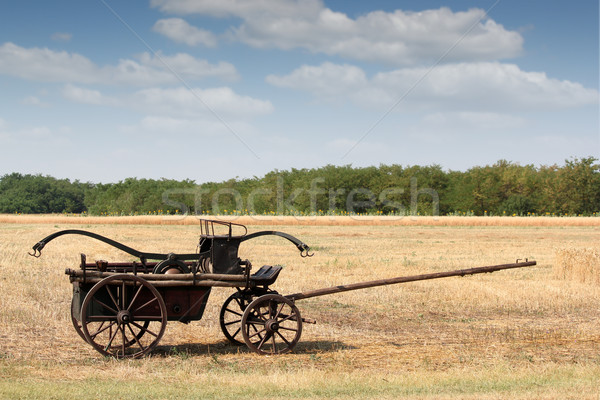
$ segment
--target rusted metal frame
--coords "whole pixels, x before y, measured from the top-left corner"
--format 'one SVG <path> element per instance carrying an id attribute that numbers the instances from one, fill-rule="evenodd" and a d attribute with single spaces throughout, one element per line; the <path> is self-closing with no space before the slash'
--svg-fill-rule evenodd
<path id="1" fill-rule="evenodd" d="M 233 237 L 232 226 L 240 227 L 244 229 L 244 233 L 240 235 L 236 235 L 239 237 L 247 235 L 247 227 L 244 225 L 232 222 L 215 220 L 202 219 L 200 220 L 201 236 L 210 238 L 218 236 L 231 238 Z M 214 225 L 219 225 L 228 227 L 228 235 L 215 235 Z"/>
<path id="2" fill-rule="evenodd" d="M 194 281 L 170 280 L 159 280 L 157 281 L 148 281 L 152 286 L 159 287 L 231 287 L 233 288 L 244 287 L 246 281 L 227 281 L 205 280 L 193 282 Z M 105 278 L 95 277 L 87 277 L 85 283 L 94 284 L 103 280 Z M 73 277 L 71 282 L 83 282 L 83 277 Z M 115 279 L 114 284 L 122 284 L 124 281 Z M 129 283 L 125 281 L 125 285 L 129 285 Z"/>
<path id="3" fill-rule="evenodd" d="M 149 273 L 147 274 L 137 274 L 137 276 L 148 281 L 164 281 L 168 280 L 181 281 L 191 281 L 216 280 L 225 281 L 246 282 L 250 279 L 245 275 L 212 274 L 208 273 L 192 274 L 155 274 Z M 89 271 L 73 269 L 66 269 L 64 273 L 74 278 L 84 277 L 93 278 L 105 278 L 110 276 L 122 274 L 121 273 L 94 271 Z"/>
<path id="4" fill-rule="evenodd" d="M 284 296 L 292 301 L 327 295 L 342 292 L 387 285 L 442 278 L 456 276 L 461 276 L 485 273 L 490 273 L 501 270 L 507 269 L 527 267 L 536 265 L 535 260 L 515 263 L 481 267 L 434 273 L 403 277 L 390 278 L 386 279 L 343 285 L 307 291 Z"/>
<path id="5" fill-rule="evenodd" d="M 252 266 L 251 262 L 250 261 L 246 259 L 247 260 L 240 260 L 238 264 L 246 266 L 245 267 L 243 276 L 245 281 L 244 290 L 246 290 L 251 289 L 254 285 L 251 283 L 250 278 L 250 273 Z M 236 276 L 234 275 L 224 275 L 227 276 Z"/>
<path id="6" fill-rule="evenodd" d="M 110 262 L 102 260 L 98 260 L 93 263 L 82 263 L 80 267 L 83 270 L 104 272 L 108 270 L 121 269 L 124 271 L 118 273 L 126 273 L 131 272 L 135 275 L 141 274 L 140 270 L 145 271 L 142 273 L 148 274 L 149 269 L 154 269 L 160 262 L 141 263 L 136 261 L 128 262 Z M 182 261 L 182 263 L 189 267 L 193 267 L 198 263 L 194 261 Z"/>
<path id="7" fill-rule="evenodd" d="M 83 272 L 83 281 L 85 284 L 86 261 L 86 255 L 82 253 L 80 253 L 81 259 L 81 263 L 80 267 Z"/>

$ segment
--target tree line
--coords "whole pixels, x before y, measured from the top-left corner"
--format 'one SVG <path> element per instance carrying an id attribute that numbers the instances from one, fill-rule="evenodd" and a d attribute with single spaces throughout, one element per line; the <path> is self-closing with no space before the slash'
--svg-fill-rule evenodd
<path id="1" fill-rule="evenodd" d="M 469 215 L 598 215 L 600 211 L 600 166 L 596 157 L 566 159 L 564 165 L 537 166 L 520 164 L 501 160 L 492 165 L 472 167 L 466 171 L 444 171 L 440 165 L 420 166 L 384 165 L 367 167 L 337 166 L 332 165 L 311 169 L 274 170 L 261 177 L 196 184 L 193 180 L 145 179 L 130 178 L 114 183 L 94 183 L 59 179 L 49 176 L 13 173 L 0 177 L 0 213 L 86 213 L 93 215 L 185 214 L 242 214 L 313 215 L 317 214 L 442 215 L 454 214 Z"/>

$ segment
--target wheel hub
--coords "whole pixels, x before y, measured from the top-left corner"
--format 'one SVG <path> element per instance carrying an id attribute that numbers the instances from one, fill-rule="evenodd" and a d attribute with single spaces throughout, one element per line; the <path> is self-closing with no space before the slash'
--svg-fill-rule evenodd
<path id="1" fill-rule="evenodd" d="M 269 319 L 266 323 L 265 326 L 268 333 L 272 333 L 278 331 L 279 329 L 279 325 L 278 321 L 273 319 Z"/>
<path id="2" fill-rule="evenodd" d="M 117 320 L 119 324 L 122 324 L 131 322 L 133 319 L 131 313 L 127 310 L 121 310 L 117 315 Z"/>

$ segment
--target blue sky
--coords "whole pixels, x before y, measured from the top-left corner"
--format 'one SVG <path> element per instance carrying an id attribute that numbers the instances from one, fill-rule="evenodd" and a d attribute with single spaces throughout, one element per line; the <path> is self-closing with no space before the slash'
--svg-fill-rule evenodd
<path id="1" fill-rule="evenodd" d="M 129 177 L 183 179 L 201 182 L 260 176 L 275 169 L 314 168 L 329 164 L 363 166 L 386 164 L 419 165 L 439 164 L 446 170 L 463 170 L 503 159 L 524 164 L 561 164 L 570 157 L 600 156 L 599 109 L 599 1 L 484 0 L 478 1 L 333 1 L 251 0 L 51 1 L 26 1 L 4 2 L 0 14 L 0 173 L 35 173 L 92 182 L 115 182 Z"/>

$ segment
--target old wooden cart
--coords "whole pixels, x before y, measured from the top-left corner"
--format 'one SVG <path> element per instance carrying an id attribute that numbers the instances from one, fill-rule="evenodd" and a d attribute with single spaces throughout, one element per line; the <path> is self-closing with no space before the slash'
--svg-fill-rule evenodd
<path id="1" fill-rule="evenodd" d="M 235 288 L 235 292 L 225 300 L 220 312 L 220 325 L 223 333 L 230 342 L 237 345 L 245 344 L 252 350 L 260 354 L 279 354 L 291 351 L 300 339 L 303 322 L 315 322 L 301 317 L 295 302 L 301 299 L 378 286 L 454 276 L 462 276 L 536 265 L 535 260 L 499 265 L 349 284 L 287 295 L 281 295 L 270 288 L 281 272 L 281 266 L 263 266 L 253 273 L 250 261 L 238 258 L 238 248 L 242 242 L 265 235 L 276 235 L 291 241 L 305 258 L 312 255 L 308 246 L 291 235 L 276 231 L 261 231 L 249 234 L 245 226 L 229 222 L 202 220 L 200 239 L 196 253 L 186 254 L 170 254 L 142 252 L 95 233 L 79 230 L 63 230 L 46 237 L 34 245 L 32 255 L 38 257 L 46 244 L 57 237 L 68 234 L 84 235 L 104 242 L 136 257 L 140 261 L 126 262 L 88 261 L 82 253 L 80 268 L 65 270 L 73 286 L 73 294 L 71 306 L 71 319 L 78 334 L 101 354 L 118 358 L 136 358 L 147 354 L 157 346 L 165 331 L 167 321 L 187 322 L 201 320 L 211 290 L 215 287 Z"/>

